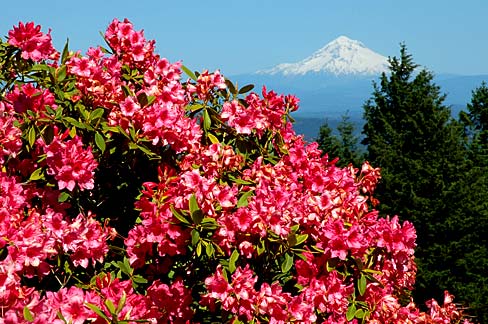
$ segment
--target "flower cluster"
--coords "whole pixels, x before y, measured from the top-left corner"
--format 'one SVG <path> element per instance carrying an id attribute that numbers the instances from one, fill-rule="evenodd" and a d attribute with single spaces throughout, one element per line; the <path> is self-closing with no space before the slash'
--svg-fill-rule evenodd
<path id="1" fill-rule="evenodd" d="M 197 94 L 197 97 L 201 100 L 206 100 L 210 99 L 210 92 L 215 89 L 225 89 L 226 87 L 225 81 L 223 77 L 218 70 L 213 73 L 209 73 L 209 71 L 205 70 L 198 76 L 196 85 L 189 83 L 187 88 L 189 94 Z"/>
<path id="2" fill-rule="evenodd" d="M 38 112 L 39 111 L 45 112 L 46 106 L 56 109 L 55 99 L 48 89 L 40 89 L 36 88 L 31 84 L 23 84 L 25 85 L 15 87 L 12 91 L 7 94 L 6 99 L 13 103 L 13 109 L 18 113 L 24 113 L 28 111 Z"/>
<path id="3" fill-rule="evenodd" d="M 224 103 L 221 116 L 222 120 L 227 121 L 230 126 L 234 127 L 238 133 L 245 134 L 250 134 L 254 129 L 259 137 L 267 129 L 279 129 L 282 125 L 282 117 L 286 114 L 284 96 L 278 95 L 273 91 L 268 92 L 264 86 L 262 92 L 262 99 L 255 92 L 246 97 L 246 107 L 236 100 Z M 292 105 L 296 104 L 294 100 Z"/>
<path id="4" fill-rule="evenodd" d="M 45 61 L 58 57 L 51 44 L 51 38 L 32 23 L 21 24 L 9 33 L 8 43 L 0 45 L 0 58 L 11 66 L 23 66 L 22 70 L 9 74 L 5 94 L 0 94 L 0 323 L 136 323 L 243 322 L 264 323 L 460 323 L 464 314 L 454 305 L 452 297 L 447 291 L 443 307 L 433 300 L 427 302 L 428 311 L 422 312 L 409 295 L 415 280 L 415 228 L 395 216 L 380 217 L 375 207 L 374 189 L 380 178 L 380 171 L 366 162 L 359 168 L 339 168 L 318 150 L 317 143 L 308 143 L 294 132 L 289 113 L 297 109 L 299 99 L 263 89 L 259 95 L 248 86 L 238 89 L 218 71 L 195 73 L 154 53 L 155 42 L 146 40 L 142 31 L 135 31 L 131 22 L 114 19 L 104 35 L 110 48 L 92 47 L 84 54 L 64 51 L 59 64 Z M 191 79 L 182 82 L 182 69 Z"/>
<path id="5" fill-rule="evenodd" d="M 59 57 L 59 53 L 53 48 L 50 30 L 47 34 L 41 33 L 41 25 L 36 25 L 32 22 L 26 23 L 19 22 L 19 25 L 10 30 L 8 35 L 9 35 L 8 43 L 13 46 L 20 48 L 21 52 L 22 58 L 27 59 L 31 59 L 36 62 L 47 59 L 51 59 L 55 60 Z"/>
<path id="6" fill-rule="evenodd" d="M 95 107 L 113 107 L 122 97 L 122 93 L 120 76 L 121 62 L 119 62 L 115 56 L 105 57 L 101 48 L 90 48 L 87 52 L 86 57 L 83 57 L 78 53 L 70 58 L 66 63 L 68 73 L 76 76 L 76 87 L 79 92 L 72 95 L 72 99 L 76 101 L 81 98 L 88 101 Z"/>
<path id="7" fill-rule="evenodd" d="M 154 55 L 154 41 L 147 41 L 144 37 L 143 31 L 135 31 L 132 24 L 126 19 L 122 22 L 114 19 L 107 29 L 105 34 L 105 38 L 110 46 L 114 51 L 115 54 L 120 57 L 120 61 L 125 64 L 142 65 L 142 66 L 153 63 Z"/>
<path id="8" fill-rule="evenodd" d="M 60 136 L 55 136 L 50 144 L 46 145 L 41 138 L 39 145 L 44 151 L 46 156 L 47 172 L 48 175 L 53 175 L 57 181 L 59 190 L 67 189 L 72 192 L 77 186 L 80 190 L 93 189 L 94 185 L 94 171 L 97 166 L 97 162 L 95 161 L 90 147 L 84 149 L 81 140 L 78 136 L 68 140 L 64 140 L 70 135 L 66 132 Z"/>

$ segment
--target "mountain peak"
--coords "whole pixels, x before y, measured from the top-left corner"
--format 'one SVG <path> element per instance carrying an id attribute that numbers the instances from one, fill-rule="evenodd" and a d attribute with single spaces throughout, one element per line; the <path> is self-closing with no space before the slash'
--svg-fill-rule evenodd
<path id="1" fill-rule="evenodd" d="M 388 63 L 387 58 L 371 50 L 359 41 L 351 39 L 345 36 L 341 36 L 330 42 L 310 56 L 301 61 L 294 63 L 285 63 L 277 65 L 271 69 L 256 72 L 260 74 L 269 74 L 273 75 L 277 74 L 288 75 L 303 75 L 311 73 L 322 73 L 331 74 L 336 76 L 347 75 L 377 75 L 388 70 Z"/>
<path id="2" fill-rule="evenodd" d="M 341 35 L 331 42 L 329 44 L 337 43 L 338 44 L 346 44 L 355 43 L 359 43 L 363 46 L 359 41 L 353 40 L 347 37 L 348 36 Z"/>

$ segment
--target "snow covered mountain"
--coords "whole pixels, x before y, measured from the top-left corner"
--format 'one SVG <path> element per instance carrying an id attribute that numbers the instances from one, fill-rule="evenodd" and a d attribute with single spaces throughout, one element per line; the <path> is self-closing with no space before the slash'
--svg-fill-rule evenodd
<path id="1" fill-rule="evenodd" d="M 388 70 L 388 65 L 387 58 L 375 52 L 364 46 L 364 44 L 356 40 L 352 40 L 345 36 L 340 36 L 317 51 L 310 56 L 301 61 L 294 63 L 286 63 L 280 64 L 270 69 L 258 71 L 257 74 L 268 75 L 298 76 L 315 73 L 316 74 L 330 74 L 336 76 L 365 76 L 378 75 Z"/>

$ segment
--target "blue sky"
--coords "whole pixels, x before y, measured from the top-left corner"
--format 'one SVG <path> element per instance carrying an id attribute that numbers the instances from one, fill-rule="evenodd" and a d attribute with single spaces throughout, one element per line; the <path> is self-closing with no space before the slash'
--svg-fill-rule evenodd
<path id="1" fill-rule="evenodd" d="M 400 42 L 405 42 L 415 61 L 436 73 L 488 74 L 488 0 L 415 0 L 405 1 L 383 0 L 283 0 L 279 1 L 271 0 L 192 0 L 168 1 L 122 0 L 42 1 L 22 0 L 3 3 L 0 13 L 0 36 L 5 36 L 10 28 L 19 21 L 34 21 L 45 29 L 51 28 L 55 46 L 61 50 L 65 40 L 69 37 L 72 49 L 85 51 L 90 45 L 103 44 L 99 31 L 103 31 L 113 18 L 129 18 L 134 24 L 136 29 L 144 29 L 146 38 L 156 40 L 157 51 L 172 61 L 182 60 L 184 64 L 195 70 L 220 68 L 223 73 L 227 75 L 251 72 L 281 63 L 301 60 L 341 34 L 361 41 L 368 47 L 386 56 L 398 55 Z"/>

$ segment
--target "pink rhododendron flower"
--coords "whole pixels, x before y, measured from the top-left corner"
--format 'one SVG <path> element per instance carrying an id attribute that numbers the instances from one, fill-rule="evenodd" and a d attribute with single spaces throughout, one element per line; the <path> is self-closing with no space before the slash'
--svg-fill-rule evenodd
<path id="1" fill-rule="evenodd" d="M 78 53 L 70 58 L 66 63 L 68 73 L 77 76 L 76 81 L 76 86 L 80 93 L 72 97 L 72 101 L 77 101 L 81 95 L 89 98 L 94 107 L 100 106 L 109 108 L 117 106 L 115 103 L 121 100 L 123 96 L 121 76 L 121 68 L 122 64 L 118 61 L 116 56 L 105 57 L 99 46 L 96 48 L 90 48 L 87 52 L 87 56 L 83 57 Z"/>
<path id="2" fill-rule="evenodd" d="M 105 32 L 105 37 L 107 41 L 116 54 L 121 56 L 122 61 L 131 65 L 142 65 L 151 63 L 151 59 L 154 48 L 154 41 L 147 42 L 144 37 L 143 31 L 134 31 L 132 23 L 131 23 L 126 19 L 122 22 L 116 19 L 114 19 Z"/>
<path id="3" fill-rule="evenodd" d="M 50 33 L 50 29 L 47 34 L 41 33 L 41 25 L 34 25 L 34 22 L 29 22 L 25 24 L 20 21 L 18 26 L 14 26 L 12 30 L 9 31 L 8 43 L 21 49 L 22 51 L 22 57 L 25 59 L 31 59 L 37 62 L 46 59 L 51 59 L 55 60 L 59 57 L 59 53 L 53 47 Z"/>
<path id="4" fill-rule="evenodd" d="M 40 89 L 35 87 L 31 84 L 25 84 L 21 86 L 16 86 L 12 91 L 8 93 L 6 97 L 13 105 L 15 112 L 20 113 L 25 113 L 26 111 L 43 112 L 46 110 L 45 106 L 50 106 L 51 108 L 56 109 L 55 99 L 53 95 L 49 90 L 45 89 Z"/>
<path id="5" fill-rule="evenodd" d="M 58 183 L 59 190 L 66 189 L 73 191 L 76 185 L 80 190 L 93 189 L 94 185 L 94 171 L 97 167 L 97 162 L 95 161 L 90 147 L 84 149 L 80 138 L 76 135 L 73 139 L 65 140 L 68 134 L 66 133 L 60 136 L 55 136 L 51 143 L 47 145 L 40 143 L 45 146 L 46 158 L 48 169 L 47 173 L 54 176 Z"/>
<path id="6" fill-rule="evenodd" d="M 216 71 L 210 74 L 208 70 L 204 70 L 198 77 L 197 80 L 196 85 L 188 84 L 187 89 L 190 94 L 196 93 L 197 97 L 201 100 L 205 100 L 209 99 L 209 93 L 215 89 L 226 89 L 225 78 L 221 75 L 219 70 Z"/>
<path id="7" fill-rule="evenodd" d="M 255 130 L 257 135 L 261 136 L 266 129 L 277 131 L 283 127 L 282 118 L 285 113 L 285 100 L 283 96 L 279 96 L 273 91 L 268 92 L 264 86 L 262 92 L 263 97 L 262 99 L 255 93 L 249 94 L 245 99 L 247 106 L 246 108 L 236 100 L 229 102 L 225 102 L 222 109 L 221 118 L 225 121 L 227 121 L 230 126 L 235 127 L 238 133 L 246 134 L 250 134 L 253 129 Z"/>
<path id="8" fill-rule="evenodd" d="M 187 323 L 187 321 L 191 320 L 193 316 L 193 312 L 190 307 L 192 301 L 191 296 L 191 292 L 184 285 L 182 279 L 177 279 L 169 286 L 156 281 L 148 288 L 147 293 L 148 298 L 151 304 L 150 308 L 151 310 L 151 317 L 156 318 L 158 323 Z"/>
<path id="9" fill-rule="evenodd" d="M 110 238 L 110 228 L 102 228 L 101 224 L 93 218 L 93 214 L 86 217 L 79 215 L 67 226 L 62 239 L 63 248 L 66 252 L 70 252 L 70 257 L 75 265 L 80 265 L 84 268 L 87 268 L 90 263 L 95 263 L 95 261 L 102 263 L 108 250 L 107 240 Z"/>

